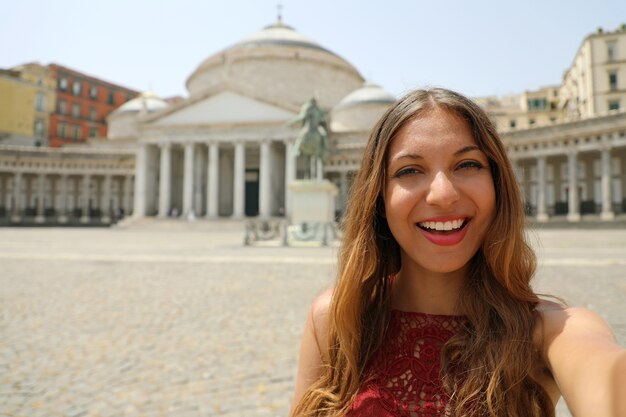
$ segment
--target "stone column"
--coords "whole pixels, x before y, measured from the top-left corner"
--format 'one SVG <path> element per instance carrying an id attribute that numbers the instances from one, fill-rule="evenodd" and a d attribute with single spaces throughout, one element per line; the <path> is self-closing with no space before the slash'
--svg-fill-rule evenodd
<path id="1" fill-rule="evenodd" d="M 601 189 L 602 203 L 601 220 L 610 220 L 615 218 L 612 208 L 612 183 L 611 160 L 611 150 L 608 146 L 601 149 Z"/>
<path id="2" fill-rule="evenodd" d="M 134 209 L 132 214 L 136 217 L 144 217 L 147 212 L 146 190 L 147 186 L 147 168 L 148 146 L 147 144 L 141 144 L 138 150 L 137 154 L 135 172 Z M 127 186 L 125 193 L 129 191 Z"/>
<path id="3" fill-rule="evenodd" d="M 6 200 L 6 178 L 4 175 L 0 175 L 0 206 L 5 208 L 5 210 L 7 209 Z"/>
<path id="4" fill-rule="evenodd" d="M 219 148 L 217 143 L 210 143 L 208 149 L 207 192 L 207 217 L 212 218 L 217 218 L 219 214 Z"/>
<path id="5" fill-rule="evenodd" d="M 199 148 L 197 153 L 195 151 L 194 158 L 194 167 L 193 172 L 194 178 L 193 180 L 194 184 L 193 189 L 194 187 L 193 210 L 194 214 L 200 216 L 203 211 L 203 194 L 202 185 L 203 177 L 202 173 L 205 162 L 204 157 L 206 154 L 199 152 Z"/>
<path id="6" fill-rule="evenodd" d="M 110 174 L 106 174 L 104 179 L 103 186 L 103 194 L 101 208 L 101 221 L 104 223 L 111 223 L 111 218 L 110 214 L 111 212 L 111 203 L 110 205 L 111 195 L 112 179 Z"/>
<path id="7" fill-rule="evenodd" d="M 13 212 L 11 218 L 13 222 L 17 222 L 21 221 L 22 199 L 21 191 L 22 185 L 22 179 L 23 175 L 21 172 L 17 172 L 14 174 L 13 185 L 13 196 L 14 202 L 12 210 Z"/>
<path id="8" fill-rule="evenodd" d="M 580 214 L 579 205 L 577 169 L 577 152 L 571 149 L 568 153 L 568 208 L 567 221 L 574 222 L 580 221 L 581 217 Z"/>
<path id="9" fill-rule="evenodd" d="M 190 220 L 196 217 L 193 212 L 193 176 L 194 154 L 194 143 L 186 143 L 184 147 L 184 166 L 183 189 L 183 216 Z"/>
<path id="10" fill-rule="evenodd" d="M 130 175 L 126 175 L 124 182 L 124 188 L 123 205 L 125 216 L 131 214 L 129 213 L 134 212 L 134 208 L 132 204 L 131 194 L 132 184 L 132 175 L 128 174 Z"/>
<path id="11" fill-rule="evenodd" d="M 537 159 L 537 181 L 538 185 L 537 212 L 537 221 L 544 222 L 548 220 L 547 208 L 546 199 L 546 156 L 539 156 Z"/>
<path id="12" fill-rule="evenodd" d="M 90 220 L 89 206 L 90 194 L 90 188 L 91 176 L 88 174 L 84 174 L 83 178 L 82 191 L 82 202 L 83 200 L 82 215 L 79 222 L 83 223 L 88 223 Z"/>
<path id="13" fill-rule="evenodd" d="M 169 215 L 171 203 L 171 145 L 169 143 L 161 145 L 160 166 L 159 200 L 158 217 L 164 218 Z"/>
<path id="14" fill-rule="evenodd" d="M 65 223 L 68 221 L 67 212 L 68 188 L 68 174 L 62 174 L 60 178 L 60 188 L 59 192 L 60 196 L 58 211 L 57 209 L 58 219 L 57 217 L 59 223 Z"/>
<path id="15" fill-rule="evenodd" d="M 235 142 L 234 169 L 234 203 L 233 218 L 243 218 L 245 214 L 245 144 L 242 142 Z"/>
<path id="16" fill-rule="evenodd" d="M 344 212 L 347 207 L 348 193 L 348 182 L 347 173 L 346 171 L 342 171 L 339 173 L 340 177 L 339 191 L 341 207 L 342 212 Z"/>
<path id="17" fill-rule="evenodd" d="M 39 172 L 38 176 L 37 195 L 37 211 L 35 219 L 35 223 L 45 223 L 45 174 Z"/>
<path id="18" fill-rule="evenodd" d="M 285 200 L 285 215 L 287 219 L 291 219 L 292 209 L 292 197 L 291 190 L 289 185 L 296 180 L 296 157 L 293 151 L 293 142 L 290 140 L 285 140 Z"/>
<path id="19" fill-rule="evenodd" d="M 259 193 L 259 214 L 261 218 L 269 218 L 271 215 L 271 171 L 270 151 L 271 141 L 263 140 L 260 145 L 260 164 Z"/>

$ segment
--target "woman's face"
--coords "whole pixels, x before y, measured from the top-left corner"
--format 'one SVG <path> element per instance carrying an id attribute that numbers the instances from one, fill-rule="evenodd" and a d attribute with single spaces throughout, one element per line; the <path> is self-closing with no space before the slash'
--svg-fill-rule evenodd
<path id="1" fill-rule="evenodd" d="M 478 148 L 468 125 L 462 118 L 448 111 L 436 108 L 411 120 L 403 126 L 390 144 L 387 162 L 387 177 L 384 198 L 385 215 L 390 229 L 401 249 L 402 267 L 424 272 L 448 273 L 461 270 L 480 248 L 495 211 L 495 191 L 487 156 Z"/>

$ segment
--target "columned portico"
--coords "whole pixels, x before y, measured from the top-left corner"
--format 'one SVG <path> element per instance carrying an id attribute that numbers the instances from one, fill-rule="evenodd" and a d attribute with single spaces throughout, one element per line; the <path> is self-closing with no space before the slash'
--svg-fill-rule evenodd
<path id="1" fill-rule="evenodd" d="M 234 199 L 233 218 L 244 218 L 245 198 L 245 144 L 242 142 L 235 142 L 234 167 L 234 182 L 233 186 L 234 190 Z"/>

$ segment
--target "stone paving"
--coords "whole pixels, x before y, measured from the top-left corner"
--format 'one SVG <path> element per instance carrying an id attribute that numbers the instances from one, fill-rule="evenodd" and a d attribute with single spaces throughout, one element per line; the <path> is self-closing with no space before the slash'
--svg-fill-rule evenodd
<path id="1" fill-rule="evenodd" d="M 242 247 L 242 224 L 236 223 L 144 221 L 123 229 L 30 229 L 0 228 L 0 416 L 23 417 L 208 416 L 287 416 L 295 372 L 299 341 L 308 305 L 314 296 L 333 282 L 336 248 Z M 613 327 L 622 346 L 626 344 L 626 230 L 569 230 L 530 232 L 540 253 L 541 265 L 537 279 L 538 290 L 563 296 L 570 304 L 588 306 L 602 314 Z M 558 416 L 570 415 L 561 403 Z"/>

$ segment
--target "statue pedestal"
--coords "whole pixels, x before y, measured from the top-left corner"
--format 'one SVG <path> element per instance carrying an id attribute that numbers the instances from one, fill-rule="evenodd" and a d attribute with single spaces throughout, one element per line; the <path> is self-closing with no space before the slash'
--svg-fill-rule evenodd
<path id="1" fill-rule="evenodd" d="M 335 220 L 335 197 L 338 192 L 337 187 L 328 180 L 295 180 L 288 185 L 291 192 L 291 212 L 290 221 L 293 224 L 310 223 L 333 223 Z"/>

